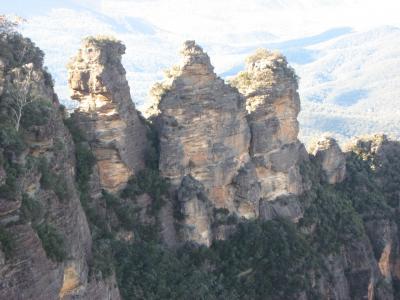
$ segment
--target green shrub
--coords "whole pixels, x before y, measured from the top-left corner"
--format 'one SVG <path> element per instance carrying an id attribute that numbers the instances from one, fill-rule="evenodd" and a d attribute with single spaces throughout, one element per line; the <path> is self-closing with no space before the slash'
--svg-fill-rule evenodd
<path id="1" fill-rule="evenodd" d="M 55 175 L 55 182 L 53 188 L 54 191 L 57 196 L 61 202 L 62 202 L 66 201 L 70 199 L 70 191 L 68 185 L 66 181 L 62 175 Z"/>
<path id="2" fill-rule="evenodd" d="M 2 226 L 0 226 L 0 242 L 1 250 L 4 252 L 5 256 L 7 259 L 11 257 L 13 253 L 15 246 L 15 241 L 11 233 L 8 232 L 7 229 Z"/>
<path id="3" fill-rule="evenodd" d="M 308 227 L 315 225 L 315 232 L 311 237 L 317 249 L 322 253 L 331 253 L 339 251 L 340 246 L 361 238 L 364 232 L 363 224 L 361 219 L 354 208 L 351 201 L 346 194 L 340 193 L 330 186 L 318 186 L 311 192 L 306 193 L 303 197 L 303 202 L 311 203 L 305 211 L 303 219 L 300 222 L 300 226 Z"/>
<path id="4" fill-rule="evenodd" d="M 44 52 L 37 47 L 35 45 L 29 38 L 24 38 L 20 33 L 15 32 L 11 34 L 0 34 L 0 56 L 5 57 L 7 62 L 6 67 L 8 69 L 12 69 L 16 67 L 20 67 L 25 64 L 29 63 L 33 63 L 37 67 L 43 66 Z"/>
<path id="5" fill-rule="evenodd" d="M 349 196 L 356 211 L 364 218 L 369 218 L 373 217 L 378 218 L 387 217 L 391 215 L 391 209 L 388 202 L 389 198 L 385 195 L 384 191 L 389 184 L 382 185 L 378 179 L 378 174 L 374 171 L 370 160 L 365 160 L 362 158 L 362 154 L 351 153 L 348 157 L 347 162 L 347 180 L 338 186 L 338 189 Z M 391 182 L 397 178 L 400 178 L 400 176 L 393 174 L 394 176 L 386 177 L 385 181 Z"/>
<path id="6" fill-rule="evenodd" d="M 22 172 L 21 167 L 18 165 L 14 163 L 9 160 L 5 160 L 3 163 L 3 167 L 5 171 L 7 176 L 4 184 L 0 186 L 0 197 L 4 198 L 5 199 L 13 200 L 17 197 L 18 191 L 18 177 Z"/>
<path id="7" fill-rule="evenodd" d="M 48 258 L 52 260 L 57 262 L 61 262 L 65 260 L 67 256 L 66 250 L 65 249 L 65 245 L 63 236 L 56 230 L 56 228 L 51 225 L 46 223 L 41 223 L 43 224 L 36 225 L 35 228 L 38 235 L 42 242 L 42 245 L 45 251 Z"/>
<path id="8" fill-rule="evenodd" d="M 40 203 L 36 200 L 32 198 L 28 195 L 23 193 L 21 206 L 20 211 L 21 209 L 21 221 L 25 223 L 26 222 L 28 222 L 37 223 L 40 219 L 42 217 L 43 209 Z"/>
<path id="9" fill-rule="evenodd" d="M 48 124 L 50 118 L 52 113 L 52 107 L 50 102 L 45 100 L 37 100 L 29 103 L 23 108 L 22 116 L 21 121 L 21 126 L 26 129 L 28 129 L 32 126 L 42 126 Z"/>
<path id="10" fill-rule="evenodd" d="M 100 280 L 109 277 L 113 272 L 114 261 L 113 257 L 112 246 L 112 240 L 108 239 L 98 239 L 94 241 L 92 249 L 93 253 L 92 254 L 92 258 L 89 263 L 91 275 L 94 275 L 97 280 Z"/>
<path id="11" fill-rule="evenodd" d="M 175 251 L 168 250 L 158 243 L 150 242 L 136 242 L 130 245 L 120 242 L 114 243 L 114 250 L 118 284 L 123 298 L 130 299 L 295 299 L 299 292 L 312 290 L 307 274 L 314 268 L 319 267 L 319 260 L 305 238 L 299 233 L 294 224 L 285 220 L 266 221 L 250 221 L 239 224 L 236 232 L 231 237 L 224 241 L 217 241 L 210 248 L 202 247 L 194 247 L 188 244 Z"/>
<path id="12" fill-rule="evenodd" d="M 0 148 L 3 148 L 5 152 L 10 153 L 20 154 L 22 151 L 26 149 L 26 146 L 21 136 L 16 130 L 14 127 L 8 124 L 0 124 Z"/>
<path id="13" fill-rule="evenodd" d="M 86 138 L 84 134 L 77 125 L 77 122 L 74 114 L 71 114 L 70 118 L 64 119 L 64 123 L 65 125 L 68 129 L 72 137 L 74 142 L 77 144 L 81 142 L 85 142 L 86 140 Z"/>
<path id="14" fill-rule="evenodd" d="M 160 176 L 158 170 L 145 169 L 140 171 L 139 171 L 137 175 L 131 178 L 128 182 L 126 188 L 122 191 L 121 196 L 124 198 L 133 198 L 144 193 L 148 193 L 153 199 L 152 206 L 152 213 L 159 211 L 163 204 L 163 197 L 168 194 L 169 184 L 166 180 Z"/>
<path id="15" fill-rule="evenodd" d="M 46 158 L 45 157 L 41 157 L 39 161 L 38 169 L 41 174 L 40 183 L 42 188 L 49 190 L 53 189 L 55 184 L 55 179 L 50 169 L 49 164 Z"/>
<path id="16" fill-rule="evenodd" d="M 93 167 L 96 161 L 94 156 L 89 147 L 81 143 L 76 145 L 76 150 L 75 154 L 76 158 L 76 179 L 78 186 L 81 191 L 87 191 L 89 187 L 88 186 Z"/>

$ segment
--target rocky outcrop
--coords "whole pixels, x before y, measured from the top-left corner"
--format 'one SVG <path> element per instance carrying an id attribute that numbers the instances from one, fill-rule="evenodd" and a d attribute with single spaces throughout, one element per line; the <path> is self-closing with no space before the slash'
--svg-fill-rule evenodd
<path id="1" fill-rule="evenodd" d="M 5 60 L 3 77 L 0 81 L 5 81 L 3 93 L 0 97 L 0 112 L 2 117 L 0 124 L 1 133 L 13 137 L 6 142 L 1 141 L 0 147 L 2 176 L 6 178 L 0 187 L 0 282 L 0 299 L 110 299 L 105 296 L 113 291 L 115 299 L 119 299 L 119 292 L 115 288 L 115 279 L 112 275 L 109 282 L 89 280 L 89 262 L 91 258 L 92 239 L 86 217 L 81 205 L 75 182 L 75 148 L 70 134 L 63 123 L 58 100 L 53 90 L 51 78 L 40 63 L 32 63 L 32 61 L 43 61 L 43 55 L 30 40 L 16 34 L 12 36 L 1 36 L 1 43 L 6 43 L 7 51 L 22 43 L 26 45 L 26 56 L 20 56 L 16 52 L 6 58 L 14 57 L 15 61 L 0 58 L 0 62 Z M 23 71 L 28 68 L 32 70 L 32 77 L 29 82 L 29 97 L 30 103 L 25 106 L 21 121 L 20 135 L 8 125 L 9 118 L 3 118 L 4 114 L 9 108 L 8 100 L 10 89 L 16 84 L 15 73 L 28 75 Z M 94 286 L 102 286 L 97 289 L 101 296 L 94 298 L 91 291 Z M 7 252 L 7 238 L 11 241 Z"/>
<path id="2" fill-rule="evenodd" d="M 203 184 L 207 195 L 215 207 L 224 207 L 234 211 L 234 191 L 232 182 L 238 171 L 249 160 L 248 149 L 250 135 L 245 116 L 244 102 L 238 92 L 227 84 L 214 73 L 208 55 L 197 45 L 193 41 L 189 41 L 184 44 L 181 63 L 172 69 L 169 77 L 162 87 L 164 91 L 157 104 L 158 115 L 153 117 L 159 130 L 160 146 L 160 169 L 161 175 L 169 179 L 173 185 L 179 186 L 185 176 L 190 175 L 195 179 Z"/>
<path id="3" fill-rule="evenodd" d="M 344 180 L 346 173 L 346 161 L 345 154 L 341 150 L 335 139 L 328 137 L 324 137 L 317 141 L 312 151 L 312 153 L 321 167 L 323 172 L 324 176 L 323 180 L 330 184 L 334 184 L 342 182 Z"/>
<path id="4" fill-rule="evenodd" d="M 236 192 L 235 186 L 244 180 L 239 179 L 234 182 L 239 170 L 245 166 L 249 161 L 248 147 L 250 139 L 250 134 L 246 118 L 245 103 L 237 90 L 228 85 L 214 73 L 209 57 L 194 41 L 186 41 L 183 47 L 181 64 L 175 66 L 169 71 L 166 81 L 155 86 L 152 91 L 156 101 L 152 109 L 152 119 L 158 129 L 160 146 L 160 162 L 159 167 L 161 175 L 169 179 L 175 189 L 186 189 L 187 178 L 191 178 L 203 186 L 205 196 L 214 208 L 225 208 L 232 211 L 250 210 L 246 208 L 240 208 L 240 197 L 244 196 L 243 192 Z M 186 219 L 185 223 L 191 223 L 195 219 L 203 220 L 212 218 L 204 215 L 208 209 L 204 209 L 200 199 L 195 200 L 192 196 L 190 201 L 183 201 Z M 202 227 L 195 229 L 196 233 L 190 239 L 209 245 L 211 240 L 209 228 L 211 224 L 202 221 Z M 255 206 L 249 209 L 259 211 Z M 255 204 L 259 199 L 254 199 Z M 195 226 L 200 224 L 191 224 Z"/>
<path id="5" fill-rule="evenodd" d="M 308 157 L 304 147 L 297 139 L 298 131 L 297 115 L 300 109 L 299 96 L 297 92 L 297 78 L 283 56 L 262 51 L 249 58 L 246 72 L 241 73 L 232 82 L 244 96 L 215 75 L 208 55 L 193 41 L 187 41 L 181 52 L 183 57 L 181 63 L 170 70 L 165 81 L 155 85 L 151 92 L 155 100 L 150 110 L 153 121 L 158 129 L 160 141 L 160 172 L 178 189 L 184 177 L 189 175 L 204 186 L 204 190 L 215 209 L 224 208 L 240 217 L 251 218 L 269 218 L 284 216 L 296 220 L 301 216 L 301 207 L 292 196 L 301 194 L 304 187 L 299 171 L 299 163 Z M 281 200 L 287 196 L 291 200 Z"/>
<path id="6" fill-rule="evenodd" d="M 302 194 L 304 187 L 299 170 L 299 163 L 307 157 L 304 146 L 297 140 L 299 128 L 297 117 L 300 110 L 300 99 L 299 99 L 297 78 L 292 68 L 288 66 L 286 59 L 280 53 L 274 53 L 261 49 L 247 59 L 245 71 L 239 73 L 231 82 L 244 96 L 246 100 L 247 116 L 252 136 L 249 150 L 251 158 L 254 164 L 258 180 L 260 182 L 262 202 L 271 201 L 287 196 Z M 271 206 L 266 203 L 261 206 Z"/>
<path id="7" fill-rule="evenodd" d="M 213 224 L 211 219 L 213 207 L 205 192 L 204 186 L 190 175 L 186 175 L 183 179 L 177 193 L 177 197 L 181 214 L 183 218 L 181 234 L 183 240 L 188 240 L 196 242 L 210 247 L 213 238 L 211 225 Z"/>
<path id="8" fill-rule="evenodd" d="M 259 216 L 265 219 L 270 219 L 276 217 L 287 217 L 296 222 L 302 215 L 301 207 L 295 196 L 301 194 L 307 187 L 303 182 L 300 172 L 299 164 L 308 157 L 304 147 L 297 138 L 299 130 L 299 125 L 297 119 L 300 109 L 300 100 L 298 92 L 297 78 L 292 68 L 288 66 L 286 59 L 280 53 L 274 53 L 261 49 L 246 60 L 246 69 L 231 80 L 231 84 L 237 87 L 246 100 L 247 118 L 251 133 L 251 141 L 249 147 L 249 152 L 258 183 L 260 187 Z"/>
<path id="9" fill-rule="evenodd" d="M 96 168 L 101 188 L 110 191 L 116 191 L 121 190 L 132 175 L 144 167 L 144 156 L 147 145 L 146 136 L 146 129 L 132 101 L 129 88 L 121 61 L 121 57 L 125 50 L 125 46 L 119 42 L 106 38 L 88 38 L 83 42 L 82 47 L 69 64 L 68 76 L 69 85 L 72 92 L 72 98 L 79 101 L 79 108 L 75 111 L 76 119 L 81 129 L 85 132 L 90 146 L 96 158 Z"/>

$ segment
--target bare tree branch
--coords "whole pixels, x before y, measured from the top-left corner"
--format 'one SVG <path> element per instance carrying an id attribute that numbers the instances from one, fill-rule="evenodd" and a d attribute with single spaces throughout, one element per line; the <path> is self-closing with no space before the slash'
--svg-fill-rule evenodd
<path id="1" fill-rule="evenodd" d="M 13 77 L 10 81 L 6 89 L 8 97 L 8 107 L 12 115 L 13 121 L 15 125 L 15 128 L 18 132 L 19 130 L 24 107 L 28 104 L 34 100 L 31 94 L 32 86 L 34 82 L 33 75 L 33 64 L 27 64 L 22 67 L 15 70 L 14 71 Z"/>

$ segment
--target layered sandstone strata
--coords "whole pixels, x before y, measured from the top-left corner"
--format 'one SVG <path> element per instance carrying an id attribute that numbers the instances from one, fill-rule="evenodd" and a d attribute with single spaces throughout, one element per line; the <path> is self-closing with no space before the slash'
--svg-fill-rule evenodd
<path id="1" fill-rule="evenodd" d="M 341 150 L 336 140 L 330 137 L 323 137 L 316 143 L 312 153 L 320 165 L 324 176 L 323 180 L 330 184 L 340 183 L 344 180 L 346 173 L 346 161 L 345 154 Z"/>
<path id="2" fill-rule="evenodd" d="M 250 134 L 246 119 L 246 113 L 243 100 L 237 90 L 228 85 L 214 73 L 209 57 L 194 41 L 186 41 L 181 52 L 182 59 L 180 64 L 172 68 L 166 81 L 157 87 L 161 91 L 156 108 L 159 113 L 153 117 L 158 128 L 160 141 L 160 169 L 161 175 L 169 179 L 174 186 L 178 187 L 185 176 L 189 175 L 202 184 L 208 197 L 215 207 L 224 208 L 234 211 L 234 189 L 232 182 L 238 171 L 249 160 L 248 147 L 250 139 Z"/>
<path id="3" fill-rule="evenodd" d="M 79 108 L 75 111 L 80 128 L 85 132 L 91 148 L 96 158 L 96 165 L 100 182 L 100 187 L 110 191 L 117 191 L 124 187 L 129 177 L 144 166 L 144 157 L 147 144 L 146 137 L 146 129 L 136 110 L 131 98 L 125 70 L 121 63 L 121 57 L 125 50 L 125 46 L 118 41 L 104 38 L 89 38 L 84 41 L 78 53 L 70 62 L 68 75 L 69 85 L 72 92 L 72 98 L 79 101 Z"/>
<path id="4" fill-rule="evenodd" d="M 230 81 L 242 93 L 246 100 L 246 106 L 248 113 L 248 120 L 252 136 L 249 150 L 252 161 L 255 166 L 257 177 L 261 186 L 261 197 L 264 201 L 271 201 L 283 196 L 298 195 L 302 193 L 304 188 L 299 170 L 299 163 L 307 156 L 303 145 L 298 140 L 299 125 L 297 119 L 300 109 L 300 103 L 297 78 L 293 69 L 289 67 L 285 57 L 280 54 L 261 49 L 246 60 L 246 68 Z"/>

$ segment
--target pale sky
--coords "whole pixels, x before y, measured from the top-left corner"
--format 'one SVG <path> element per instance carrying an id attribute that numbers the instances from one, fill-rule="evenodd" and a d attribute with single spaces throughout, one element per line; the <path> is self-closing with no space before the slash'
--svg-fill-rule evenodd
<path id="1" fill-rule="evenodd" d="M 28 16 L 51 13 L 52 8 L 68 8 L 77 9 L 84 7 L 113 18 L 118 19 L 128 17 L 140 18 L 164 30 L 187 37 L 216 39 L 220 36 L 229 32 L 266 31 L 281 37 L 301 36 L 335 27 L 349 26 L 358 29 L 362 29 L 384 25 L 400 26 L 400 1 L 395 0 L 277 0 L 167 0 L 38 0 L 0 0 L 2 10 L 8 13 L 13 13 Z"/>
<path id="2" fill-rule="evenodd" d="M 123 57 L 123 64 L 126 70 L 133 100 L 142 111 L 150 102 L 148 92 L 154 83 L 163 79 L 163 71 L 179 61 L 179 47 L 187 39 L 196 40 L 209 54 L 216 73 L 226 78 L 240 71 L 246 56 L 259 47 L 281 51 L 300 76 L 300 93 L 303 108 L 300 117 L 304 136 L 314 134 L 316 129 L 321 131 L 332 130 L 340 135 L 355 127 L 365 129 L 355 133 L 365 133 L 383 129 L 387 133 L 392 126 L 398 137 L 400 102 L 396 100 L 400 92 L 398 71 L 400 47 L 400 0 L 169 0 L 0 0 L 0 13 L 13 14 L 25 17 L 28 21 L 21 29 L 22 33 L 32 39 L 45 53 L 45 63 L 55 79 L 55 90 L 64 104 L 70 103 L 66 64 L 80 46 L 81 39 L 89 35 L 107 34 L 115 36 L 126 45 L 126 53 Z M 372 118 L 377 118 L 376 123 L 371 123 Z M 337 105 L 343 101 L 345 105 Z"/>

